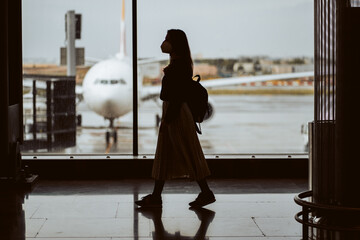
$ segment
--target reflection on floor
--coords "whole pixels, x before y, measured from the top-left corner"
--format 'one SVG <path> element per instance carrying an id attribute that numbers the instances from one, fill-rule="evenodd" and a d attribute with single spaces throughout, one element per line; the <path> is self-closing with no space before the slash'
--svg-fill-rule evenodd
<path id="1" fill-rule="evenodd" d="M 40 181 L 36 188 L 25 200 L 21 194 L 7 194 L 0 197 L 0 231 L 1 239 L 60 239 L 64 240 L 77 239 L 115 239 L 120 240 L 139 239 L 143 240 L 154 239 L 207 239 L 211 240 L 244 239 L 269 239 L 276 240 L 301 239 L 301 225 L 294 220 L 294 214 L 300 210 L 293 200 L 294 194 L 306 190 L 307 186 L 306 180 L 243 180 L 235 179 L 221 180 L 212 179 L 208 182 L 218 201 L 201 209 L 189 209 L 188 203 L 198 195 L 198 188 L 195 183 L 184 180 L 171 181 L 166 183 L 163 196 L 163 208 L 153 210 L 137 209 L 133 202 L 151 191 L 152 185 L 152 180 L 91 181 Z"/>

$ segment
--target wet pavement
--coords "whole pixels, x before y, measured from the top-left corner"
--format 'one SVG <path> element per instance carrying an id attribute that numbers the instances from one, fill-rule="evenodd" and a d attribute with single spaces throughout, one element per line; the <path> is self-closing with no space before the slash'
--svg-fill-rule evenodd
<path id="1" fill-rule="evenodd" d="M 301 126 L 313 120 L 313 96 L 309 95 L 211 95 L 210 97 L 214 103 L 215 113 L 211 119 L 201 124 L 203 134 L 199 138 L 205 154 L 228 154 L 285 153 L 304 153 L 307 136 L 301 134 Z M 58 153 L 103 154 L 109 153 L 126 154 L 132 154 L 133 141 L 132 124 L 132 112 L 116 120 L 118 139 L 116 143 L 111 139 L 110 144 L 106 144 L 105 135 L 109 123 L 100 116 L 89 110 L 83 101 L 77 107 L 78 113 L 82 115 L 82 126 L 77 129 L 77 146 L 70 148 L 53 151 Z M 150 100 L 140 105 L 138 117 L 139 125 L 138 137 L 139 154 L 154 154 L 156 146 L 157 137 L 156 114 L 161 114 L 161 103 Z"/>

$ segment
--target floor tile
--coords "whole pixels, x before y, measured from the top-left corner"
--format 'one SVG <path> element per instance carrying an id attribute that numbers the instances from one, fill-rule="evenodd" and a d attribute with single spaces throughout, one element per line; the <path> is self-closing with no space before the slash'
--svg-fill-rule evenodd
<path id="1" fill-rule="evenodd" d="M 97 238 L 88 237 L 84 238 L 26 238 L 26 240 L 112 240 L 112 238 Z M 127 239 L 121 238 L 121 240 L 125 240 Z M 133 239 L 134 238 L 130 239 L 133 240 Z"/>
<path id="2" fill-rule="evenodd" d="M 76 197 L 75 195 L 52 195 L 50 191 L 48 194 L 44 194 L 40 195 L 31 194 L 28 199 L 25 200 L 25 202 L 48 203 L 70 203 L 74 202 L 74 201 Z"/>
<path id="3" fill-rule="evenodd" d="M 248 236 L 263 236 L 261 232 L 252 219 L 247 219 L 243 218 L 239 219 L 232 219 L 216 218 L 209 224 L 207 228 L 203 225 L 206 229 L 206 233 L 205 236 L 218 236 L 225 237 Z M 177 218 L 162 218 L 163 223 L 165 231 L 169 234 L 175 235 L 177 234 L 182 236 L 193 237 L 199 232 L 203 229 L 201 223 L 198 219 L 190 218 Z M 156 230 L 154 224 L 151 224 L 151 230 L 154 231 Z"/>
<path id="4" fill-rule="evenodd" d="M 196 214 L 193 211 L 189 210 L 189 206 L 190 207 L 187 202 L 183 203 L 163 203 L 163 208 L 162 217 L 167 218 L 172 218 L 176 217 L 181 218 L 196 218 Z"/>
<path id="5" fill-rule="evenodd" d="M 301 240 L 301 238 L 299 237 L 209 237 L 209 240 Z"/>
<path id="6" fill-rule="evenodd" d="M 224 218 L 216 217 L 216 215 L 213 221 L 210 225 L 207 232 L 207 236 L 218 237 L 239 237 L 243 236 L 245 237 L 256 236 L 260 237 L 264 235 L 262 233 L 259 229 L 255 223 L 251 218 L 237 218 L 233 219 L 229 218 Z"/>
<path id="7" fill-rule="evenodd" d="M 100 203 L 102 202 L 94 203 L 78 203 L 80 202 L 74 203 L 75 202 L 69 203 L 56 203 L 51 202 L 47 203 L 43 203 L 31 218 L 46 218 L 50 219 L 59 218 L 65 219 L 63 218 L 115 218 L 118 205 L 118 203 Z"/>
<path id="8" fill-rule="evenodd" d="M 133 194 L 128 194 L 120 195 L 122 194 L 117 194 L 109 195 L 111 194 L 101 195 L 96 195 L 93 194 L 89 195 L 76 195 L 74 199 L 74 202 L 77 203 L 77 202 L 84 203 L 94 203 L 99 202 L 104 203 L 113 202 L 132 203 L 133 203 L 134 199 L 134 198 Z"/>
<path id="9" fill-rule="evenodd" d="M 25 229 L 26 233 L 26 237 L 36 237 L 37 235 L 40 231 L 46 220 L 47 219 L 25 219 L 25 223 L 26 225 Z"/>
<path id="10" fill-rule="evenodd" d="M 130 237 L 134 236 L 134 221 L 131 219 L 112 219 L 71 219 L 73 220 L 65 219 L 51 219 L 47 220 L 37 237 L 45 237 L 52 238 L 50 237 L 65 238 L 81 238 L 96 237 L 100 238 L 115 237 Z M 149 221 L 139 221 L 138 226 L 138 236 L 149 237 L 150 231 L 150 227 Z"/>
<path id="11" fill-rule="evenodd" d="M 137 214 L 134 210 L 135 207 L 133 202 L 129 203 L 125 203 L 121 202 L 119 203 L 118 204 L 116 214 L 116 218 L 132 218 Z"/>
<path id="12" fill-rule="evenodd" d="M 261 230 L 265 235 L 266 236 L 301 236 L 302 232 L 302 225 L 297 222 L 296 222 L 294 218 L 255 218 L 255 221 Z"/>
<path id="13" fill-rule="evenodd" d="M 216 202 L 209 206 L 209 209 L 215 210 L 218 217 L 235 218 L 258 217 L 293 217 L 296 212 L 300 211 L 300 207 L 294 204 L 296 203 L 286 202 L 288 203 L 280 202 L 234 202 L 230 203 L 222 202 Z"/>
<path id="14" fill-rule="evenodd" d="M 133 236 L 132 238 L 118 238 L 114 237 L 116 238 L 111 238 L 111 240 L 134 240 Z M 139 237 L 138 240 L 154 240 L 154 238 L 152 237 Z M 166 240 L 165 238 L 164 240 Z"/>
<path id="15" fill-rule="evenodd" d="M 166 233 L 169 235 L 191 236 L 195 236 L 196 232 L 200 225 L 200 223 L 197 219 L 193 218 L 179 218 L 175 217 L 177 218 L 162 218 L 162 222 Z M 151 230 L 152 232 L 156 232 L 156 230 L 154 224 L 151 224 Z"/>
<path id="16" fill-rule="evenodd" d="M 31 218 L 38 209 L 39 208 L 41 204 L 39 203 L 30 203 L 26 202 L 23 204 L 23 208 L 25 213 L 25 218 Z"/>
<path id="17" fill-rule="evenodd" d="M 296 182 L 285 183 L 281 180 L 260 180 L 214 180 L 209 181 L 217 201 L 206 206 L 205 215 L 190 209 L 188 203 L 192 201 L 197 197 L 199 189 L 195 182 L 191 183 L 184 181 L 176 181 L 166 184 L 163 195 L 163 206 L 160 217 L 136 211 L 135 201 L 151 192 L 154 181 L 140 180 L 110 181 L 50 181 L 40 182 L 40 188 L 29 195 L 22 207 L 25 211 L 26 233 L 27 239 L 58 240 L 83 240 L 87 239 L 100 240 L 133 240 L 137 235 L 139 240 L 151 240 L 155 232 L 155 221 L 159 229 L 162 224 L 168 236 L 182 236 L 193 239 L 196 234 L 204 234 L 208 240 L 300 240 L 301 230 L 301 225 L 294 220 L 295 213 L 301 210 L 295 203 L 293 199 L 296 194 L 292 192 L 284 193 L 276 193 L 278 187 L 287 186 L 287 190 L 292 191 Z M 266 193 L 266 187 L 272 187 L 272 193 Z"/>
<path id="18" fill-rule="evenodd" d="M 254 193 L 256 194 L 215 194 L 215 196 L 217 200 L 217 202 L 288 202 L 292 203 L 294 198 L 295 194 L 288 194 L 290 193 L 284 194 L 258 194 Z"/>

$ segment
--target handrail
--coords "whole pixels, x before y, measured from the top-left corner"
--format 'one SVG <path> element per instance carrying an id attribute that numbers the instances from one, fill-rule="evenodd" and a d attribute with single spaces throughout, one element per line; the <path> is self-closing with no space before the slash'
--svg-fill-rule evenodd
<path id="1" fill-rule="evenodd" d="M 349 212 L 358 212 L 359 215 L 360 213 L 360 208 L 356 208 L 340 206 L 323 204 L 315 203 L 302 200 L 303 198 L 312 197 L 313 195 L 313 191 L 305 191 L 307 192 L 303 192 L 294 197 L 294 200 L 298 205 L 321 210 L 330 211 Z"/>
<path id="2" fill-rule="evenodd" d="M 52 81 L 63 80 L 75 80 L 75 77 L 73 76 L 55 75 L 36 74 L 23 74 L 23 78 L 27 78 L 32 79 L 39 81 L 44 81 L 48 80 Z"/>
<path id="3" fill-rule="evenodd" d="M 360 231 L 360 225 L 355 226 L 355 225 L 336 225 L 330 222 L 318 223 L 314 223 L 310 222 L 309 214 L 316 211 L 321 211 L 322 215 L 319 217 L 326 217 L 326 220 L 337 220 L 339 219 L 344 220 L 340 217 L 349 217 L 349 216 L 353 217 L 357 216 L 356 219 L 360 219 L 360 208 L 347 207 L 316 203 L 303 200 L 303 198 L 312 197 L 313 195 L 313 191 L 306 191 L 299 194 L 294 197 L 294 201 L 299 205 L 303 207 L 303 210 L 295 214 L 295 220 L 305 226 L 309 226 L 314 228 L 327 230 L 338 231 Z M 332 218 L 332 217 L 336 216 L 336 219 Z M 347 220 L 346 224 L 350 223 Z M 350 220 L 354 220 L 352 217 Z M 306 236 L 307 234 L 302 233 Z"/>
<path id="4" fill-rule="evenodd" d="M 295 215 L 295 220 L 298 222 L 307 226 L 310 226 L 319 229 L 329 230 L 336 231 L 360 231 L 360 226 L 347 226 L 333 225 L 317 223 L 312 223 L 308 221 L 307 222 L 303 221 L 304 220 L 299 217 L 304 215 L 304 214 L 303 210 Z"/>

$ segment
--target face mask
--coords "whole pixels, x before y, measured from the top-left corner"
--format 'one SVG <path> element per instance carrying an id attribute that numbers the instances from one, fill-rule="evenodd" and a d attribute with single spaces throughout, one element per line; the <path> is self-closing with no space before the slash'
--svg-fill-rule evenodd
<path id="1" fill-rule="evenodd" d="M 167 41 L 164 41 L 161 45 L 161 49 L 163 53 L 171 53 L 172 49 L 172 48 L 171 44 Z"/>

